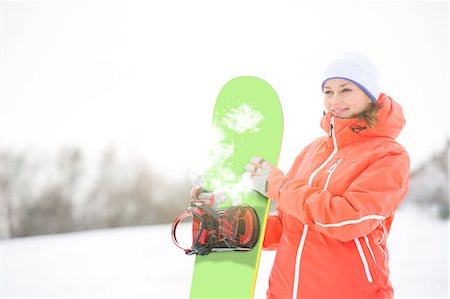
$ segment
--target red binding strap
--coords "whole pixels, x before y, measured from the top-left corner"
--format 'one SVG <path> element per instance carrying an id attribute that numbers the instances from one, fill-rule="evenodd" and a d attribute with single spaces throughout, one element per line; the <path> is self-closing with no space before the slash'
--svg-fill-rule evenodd
<path id="1" fill-rule="evenodd" d="M 176 246 L 185 251 L 186 254 L 192 251 L 190 250 L 192 249 L 188 249 L 181 247 L 181 246 L 178 242 L 176 236 L 176 229 L 179 223 L 185 219 L 190 216 L 192 216 L 192 212 L 188 210 L 185 210 L 185 211 L 176 217 L 172 224 L 172 239 Z"/>

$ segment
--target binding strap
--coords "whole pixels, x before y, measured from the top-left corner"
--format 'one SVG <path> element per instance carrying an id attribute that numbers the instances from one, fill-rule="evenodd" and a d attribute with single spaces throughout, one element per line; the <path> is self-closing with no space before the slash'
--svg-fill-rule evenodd
<path id="1" fill-rule="evenodd" d="M 192 213 L 191 213 L 186 209 L 183 213 L 179 214 L 174 220 L 172 224 L 172 230 L 171 228 L 172 235 L 172 239 L 176 246 L 183 250 L 187 255 L 191 250 L 192 249 L 187 249 L 182 247 L 177 240 L 176 235 L 176 229 L 179 223 L 188 217 L 192 216 Z"/>
<path id="2" fill-rule="evenodd" d="M 182 213 L 176 217 L 172 224 L 172 239 L 176 246 L 183 250 L 187 255 L 198 254 L 207 254 L 211 251 L 211 247 L 209 245 L 217 240 L 218 226 L 217 220 L 218 216 L 214 210 L 208 207 L 193 205 L 189 207 Z M 193 220 L 192 226 L 193 242 L 191 248 L 183 248 L 176 239 L 176 229 L 179 223 L 185 219 L 192 216 Z"/>

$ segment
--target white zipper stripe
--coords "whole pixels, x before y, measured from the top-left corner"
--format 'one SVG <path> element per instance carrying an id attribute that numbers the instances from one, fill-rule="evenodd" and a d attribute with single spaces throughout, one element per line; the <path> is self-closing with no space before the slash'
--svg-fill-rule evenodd
<path id="1" fill-rule="evenodd" d="M 308 225 L 306 223 L 304 226 L 302 235 L 298 250 L 297 251 L 295 266 L 294 282 L 294 286 L 292 296 L 293 299 L 296 299 L 298 294 L 298 290 L 299 282 L 298 284 L 299 278 L 299 269 L 301 261 L 301 257 L 306 238 L 308 229 Z"/>
<path id="2" fill-rule="evenodd" d="M 368 248 L 370 252 L 375 265 L 377 264 L 376 259 L 375 259 L 373 251 L 370 245 L 370 243 L 367 237 L 368 236 L 364 236 L 365 241 Z"/>
<path id="3" fill-rule="evenodd" d="M 353 224 L 357 224 L 367 220 L 383 220 L 387 218 L 387 217 L 379 215 L 368 215 L 358 219 L 352 220 L 347 220 L 337 223 L 324 224 L 319 222 L 315 221 L 315 224 L 326 228 L 331 227 L 341 227 L 347 225 Z"/>
<path id="4" fill-rule="evenodd" d="M 297 251 L 294 277 L 292 299 L 296 299 L 298 296 L 299 282 L 300 270 L 300 266 L 301 258 L 307 234 L 308 229 L 308 225 L 305 223 L 303 230 L 301 240 Z M 327 165 L 336 154 L 338 149 L 337 141 L 334 132 L 334 117 L 331 117 L 331 127 L 332 125 L 331 131 L 332 139 L 334 148 L 333 151 L 327 159 L 311 174 L 308 180 L 308 185 L 312 187 L 312 182 L 315 176 L 321 169 Z"/>
<path id="5" fill-rule="evenodd" d="M 360 242 L 358 238 L 355 238 L 354 241 L 356 245 L 358 251 L 363 264 L 366 276 L 369 283 L 373 283 L 373 279 L 371 275 L 367 260 L 364 253 Z"/>
<path id="6" fill-rule="evenodd" d="M 328 176 L 324 187 L 324 190 L 327 190 L 331 177 L 334 172 L 339 164 L 342 160 L 343 159 L 339 159 L 326 171 L 328 172 Z"/>
<path id="7" fill-rule="evenodd" d="M 308 185 L 312 186 L 312 182 L 316 174 L 324 167 L 328 164 L 335 155 L 337 153 L 338 149 L 336 138 L 334 132 L 334 117 L 331 117 L 331 124 L 332 128 L 331 131 L 334 148 L 333 151 L 327 159 L 311 174 L 308 181 Z"/>

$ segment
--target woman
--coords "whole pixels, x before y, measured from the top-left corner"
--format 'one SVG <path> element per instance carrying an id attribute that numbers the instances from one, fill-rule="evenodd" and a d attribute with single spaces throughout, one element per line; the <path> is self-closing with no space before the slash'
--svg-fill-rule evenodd
<path id="1" fill-rule="evenodd" d="M 395 141 L 405 123 L 401 107 L 387 95 L 379 92 L 377 72 L 373 64 L 365 57 L 356 53 L 345 53 L 329 64 L 325 71 L 322 86 L 327 113 L 322 117 L 321 126 L 328 136 L 317 139 L 300 152 L 286 176 L 261 158 L 253 158 L 244 175 L 250 182 L 250 187 L 277 202 L 278 215 L 269 216 L 263 247 L 267 250 L 277 250 L 269 281 L 267 298 L 393 298 L 393 289 L 389 279 L 389 258 L 386 242 L 396 209 L 406 195 L 409 183 L 410 162 L 406 150 Z"/>

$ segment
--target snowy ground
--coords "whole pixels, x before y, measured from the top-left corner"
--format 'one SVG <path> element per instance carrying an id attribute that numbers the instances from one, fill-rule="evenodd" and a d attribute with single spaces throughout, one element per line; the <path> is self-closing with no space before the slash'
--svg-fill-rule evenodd
<path id="1" fill-rule="evenodd" d="M 194 258 L 184 255 L 171 241 L 169 225 L 108 230 L 52 236 L 36 237 L 2 241 L 0 247 L 0 298 L 128 298 L 188 298 Z M 388 244 L 391 254 L 391 277 L 396 293 L 396 298 L 448 298 L 449 264 L 449 223 L 431 218 L 417 210 L 407 209 L 399 211 L 393 226 Z M 263 251 L 255 298 L 264 298 L 266 285 L 273 257 L 273 253 Z"/>

